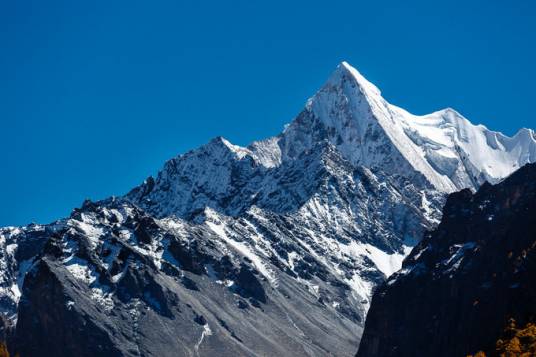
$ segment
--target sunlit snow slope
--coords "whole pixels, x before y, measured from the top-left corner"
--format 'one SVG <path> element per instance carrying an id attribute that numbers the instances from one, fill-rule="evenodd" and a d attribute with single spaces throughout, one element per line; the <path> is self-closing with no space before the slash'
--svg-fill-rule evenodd
<path id="1" fill-rule="evenodd" d="M 417 116 L 389 103 L 382 98 L 380 90 L 344 61 L 316 95 L 310 99 L 302 115 L 289 126 L 278 138 L 280 157 L 294 157 L 313 143 L 318 132 L 311 130 L 310 122 L 317 123 L 326 138 L 352 163 L 412 178 L 419 172 L 436 189 L 443 192 L 449 192 L 469 187 L 475 189 L 485 181 L 497 182 L 525 164 L 536 160 L 536 135 L 531 129 L 522 129 L 513 137 L 508 137 L 500 133 L 491 131 L 482 125 L 474 125 L 457 112 L 450 108 L 422 116 Z M 254 151 L 259 153 L 260 160 L 268 165 L 273 165 L 273 159 L 266 159 L 263 153 L 271 150 L 259 150 L 255 144 Z M 266 142 L 274 147 L 274 139 Z"/>

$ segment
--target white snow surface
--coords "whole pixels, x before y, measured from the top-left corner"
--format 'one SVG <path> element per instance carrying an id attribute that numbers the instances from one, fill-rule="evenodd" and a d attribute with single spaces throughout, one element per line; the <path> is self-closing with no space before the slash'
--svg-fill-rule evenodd
<path id="1" fill-rule="evenodd" d="M 221 238 L 224 242 L 244 256 L 251 260 L 257 270 L 273 284 L 276 283 L 276 279 L 272 271 L 269 270 L 263 261 L 263 257 L 259 256 L 259 251 L 257 247 L 252 248 L 246 243 L 237 241 L 229 237 L 226 232 L 225 225 L 218 219 L 218 215 L 213 211 L 208 208 L 205 212 L 207 216 L 206 225 Z"/>
<path id="2" fill-rule="evenodd" d="M 381 271 L 387 278 L 402 267 L 402 262 L 405 257 L 411 251 L 412 247 L 404 246 L 402 254 L 398 252 L 390 254 L 370 244 L 364 244 L 353 241 L 348 245 L 341 244 L 340 247 L 341 251 L 355 257 L 366 256 L 373 262 L 379 271 Z"/>
<path id="3" fill-rule="evenodd" d="M 325 126 L 328 138 L 350 162 L 372 168 L 379 168 L 388 173 L 414 178 L 416 174 L 424 175 L 426 181 L 439 191 L 450 192 L 465 188 L 477 188 L 485 181 L 496 183 L 527 163 L 536 161 L 536 135 L 532 129 L 521 129 L 513 138 L 488 129 L 482 125 L 475 125 L 454 110 L 449 108 L 425 115 L 417 116 L 387 102 L 381 95 L 380 90 L 346 62 L 342 62 L 326 83 L 307 103 L 305 110 L 306 118 L 298 118 L 285 128 L 284 132 L 278 137 L 253 143 L 249 148 L 260 163 L 268 167 L 276 165 L 283 160 L 296 157 L 305 150 L 310 150 L 315 141 L 315 133 L 310 131 L 308 121 L 316 119 Z"/>

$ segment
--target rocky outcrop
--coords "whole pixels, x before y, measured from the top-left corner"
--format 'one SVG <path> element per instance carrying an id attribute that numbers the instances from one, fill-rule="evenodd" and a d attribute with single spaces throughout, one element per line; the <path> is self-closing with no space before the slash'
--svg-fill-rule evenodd
<path id="1" fill-rule="evenodd" d="M 536 317 L 536 219 L 536 165 L 531 164 L 524 167 L 502 182 L 494 186 L 486 184 L 474 194 L 467 190 L 450 195 L 444 208 L 442 221 L 436 230 L 427 235 L 404 261 L 402 270 L 394 275 L 375 292 L 367 319 L 364 333 L 357 357 L 418 356 L 465 356 L 482 350 L 489 355 L 495 355 L 495 346 L 509 320 L 513 319 L 523 326 Z"/>

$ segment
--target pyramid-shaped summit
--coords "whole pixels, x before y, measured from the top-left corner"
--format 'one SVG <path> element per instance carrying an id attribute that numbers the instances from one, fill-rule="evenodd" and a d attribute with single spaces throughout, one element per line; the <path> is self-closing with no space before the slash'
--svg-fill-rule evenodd
<path id="1" fill-rule="evenodd" d="M 484 181 L 497 182 L 525 164 L 536 160 L 536 138 L 532 130 L 524 129 L 511 138 L 497 132 L 492 131 L 481 125 L 474 125 L 457 112 L 449 108 L 428 115 L 418 116 L 387 102 L 381 95 L 380 90 L 346 62 L 342 62 L 324 85 L 308 102 L 304 110 L 278 138 L 279 149 L 271 143 L 273 150 L 280 151 L 282 159 L 295 157 L 321 139 L 327 139 L 341 151 L 342 155 L 353 163 L 404 177 L 443 192 L 450 192 L 468 187 L 476 190 Z"/>

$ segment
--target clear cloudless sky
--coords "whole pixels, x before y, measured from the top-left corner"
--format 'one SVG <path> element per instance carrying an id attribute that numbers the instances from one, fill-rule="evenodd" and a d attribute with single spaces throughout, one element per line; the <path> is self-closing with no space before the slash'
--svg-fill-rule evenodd
<path id="1" fill-rule="evenodd" d="M 347 60 L 381 89 L 386 99 L 419 115 L 452 106 L 472 121 L 512 135 L 521 127 L 535 127 L 536 39 L 536 1 L 524 0 L 491 0 L 275 1 L 183 1 L 40 1 L 1 1 L 0 9 L 0 226 L 48 222 L 66 216 L 86 198 L 95 200 L 124 193 L 148 176 L 157 172 L 165 160 L 200 145 L 220 134 L 239 146 L 276 134 L 300 111 L 307 98 L 314 94 L 341 60 Z"/>

